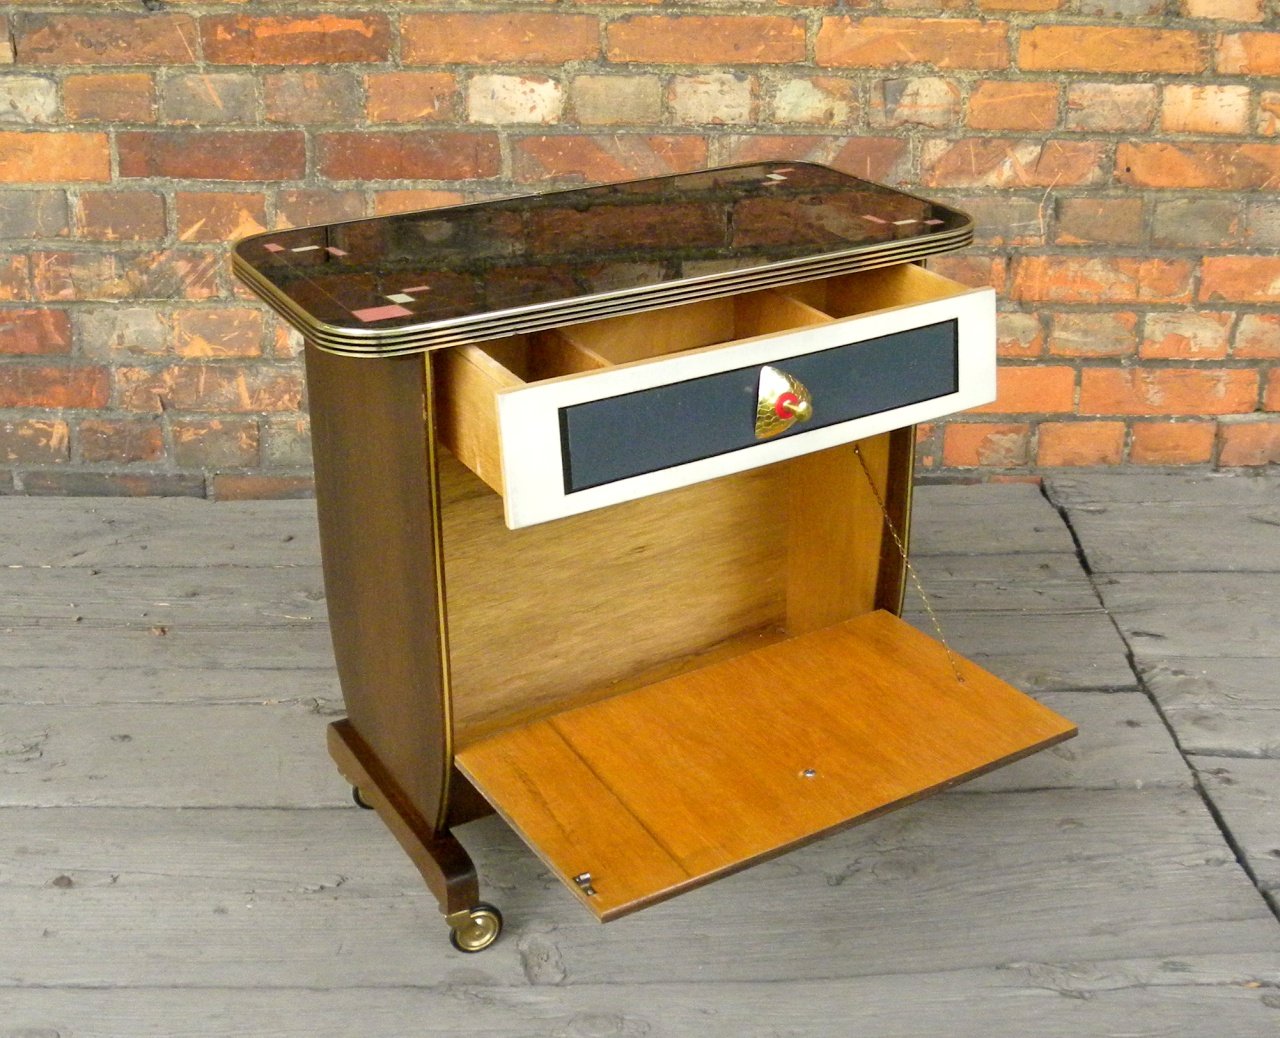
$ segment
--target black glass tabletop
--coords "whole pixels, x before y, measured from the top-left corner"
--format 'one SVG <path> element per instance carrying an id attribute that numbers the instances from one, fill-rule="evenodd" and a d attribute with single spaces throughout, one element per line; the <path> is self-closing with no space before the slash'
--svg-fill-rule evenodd
<path id="1" fill-rule="evenodd" d="M 555 192 L 257 235 L 236 244 L 235 269 L 248 285 L 321 346 L 340 352 L 381 354 L 425 349 L 471 338 L 797 280 L 864 265 L 905 260 L 961 247 L 971 239 L 971 221 L 959 211 L 817 165 L 798 162 L 764 162 L 596 187 Z"/>

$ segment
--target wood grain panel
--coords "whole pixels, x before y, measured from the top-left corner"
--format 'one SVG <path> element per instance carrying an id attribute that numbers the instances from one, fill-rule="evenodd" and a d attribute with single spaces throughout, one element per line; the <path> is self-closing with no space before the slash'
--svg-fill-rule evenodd
<path id="1" fill-rule="evenodd" d="M 480 742 L 459 754 L 459 766 L 568 883 L 573 872 L 589 871 L 597 880 L 597 896 L 585 899 L 601 919 L 614 918 L 842 827 L 898 807 L 1076 734 L 1071 723 L 967 661 L 950 659 L 942 647 L 886 612 L 879 611 Z M 537 821 L 562 795 L 557 778 L 535 766 L 547 754 L 563 754 L 562 742 L 585 762 L 593 794 L 580 824 L 598 826 L 601 841 L 639 824 L 691 877 L 672 887 L 669 871 L 646 878 L 615 853 L 608 867 L 595 865 L 562 827 L 549 827 Z M 529 766 L 511 782 L 509 757 L 528 754 Z M 612 891 L 642 890 L 647 893 L 629 899 Z M 581 805 L 585 791 L 577 786 L 571 796 Z"/>
<path id="2" fill-rule="evenodd" d="M 617 684 L 658 666 L 694 667 L 698 655 L 753 631 L 782 628 L 784 609 L 783 573 L 786 565 L 786 511 L 773 508 L 780 471 L 769 467 L 513 532 L 503 524 L 502 502 L 454 459 L 443 453 L 440 459 L 443 535 L 455 729 L 462 744 L 487 731 L 611 692 Z"/>
<path id="3" fill-rule="evenodd" d="M 858 447 L 876 484 L 874 492 L 851 444 L 799 457 L 784 463 L 786 503 L 790 514 L 787 574 L 787 631 L 794 635 L 817 630 L 873 610 L 877 604 L 877 589 L 880 582 L 885 519 L 876 495 L 884 500 L 888 470 L 890 433 L 860 441 Z"/>
<path id="4" fill-rule="evenodd" d="M 438 606 L 439 575 L 433 548 L 435 496 L 430 442 L 431 406 L 423 357 L 412 356 L 371 361 L 335 356 L 307 344 L 306 362 L 324 579 L 335 658 L 349 718 L 360 738 L 416 809 L 433 827 L 442 827 L 447 806 L 450 740 Z"/>

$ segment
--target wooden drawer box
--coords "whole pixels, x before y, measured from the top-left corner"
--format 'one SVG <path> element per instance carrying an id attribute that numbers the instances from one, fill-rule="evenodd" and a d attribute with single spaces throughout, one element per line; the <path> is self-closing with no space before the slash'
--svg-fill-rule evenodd
<path id="1" fill-rule="evenodd" d="M 435 356 L 441 441 L 504 499 L 506 524 L 513 529 L 630 500 L 846 443 L 987 402 L 995 393 L 994 294 L 990 289 L 969 289 L 915 265 L 903 265 L 617 317 L 439 351 Z M 811 418 L 763 440 L 755 428 L 761 373 L 766 364 L 797 380 L 811 394 Z"/>

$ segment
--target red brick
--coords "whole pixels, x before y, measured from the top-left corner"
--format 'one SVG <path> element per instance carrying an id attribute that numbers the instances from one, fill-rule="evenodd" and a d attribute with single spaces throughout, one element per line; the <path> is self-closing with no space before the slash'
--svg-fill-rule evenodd
<path id="1" fill-rule="evenodd" d="M 1118 464 L 1122 461 L 1126 428 L 1123 422 L 1085 422 L 1041 423 L 1038 429 L 1037 442 L 1037 465 L 1044 467 L 1068 467 Z"/>
<path id="2" fill-rule="evenodd" d="M 22 492 L 30 496 L 141 497 L 189 497 L 202 498 L 207 495 L 203 476 L 172 473 L 136 472 L 113 473 L 62 469 L 39 469 L 22 474 Z"/>
<path id="3" fill-rule="evenodd" d="M 265 111 L 269 122 L 313 125 L 326 124 L 348 124 L 359 121 L 361 106 L 356 77 L 349 71 L 330 71 L 303 69 L 265 75 L 263 79 Z"/>
<path id="4" fill-rule="evenodd" d="M 18 301 L 33 298 L 29 259 L 23 254 L 6 257 L 0 256 L 0 301 Z"/>
<path id="5" fill-rule="evenodd" d="M 156 412 L 166 409 L 196 412 L 297 412 L 303 404 L 302 373 L 294 366 L 283 368 L 265 364 L 235 365 L 220 363 L 189 363 L 157 369 L 129 367 L 116 368 L 115 373 L 121 408 L 132 411 Z"/>
<path id="6" fill-rule="evenodd" d="M 0 181 L 29 183 L 100 182 L 110 180 L 110 150 L 107 135 L 100 133 L 76 132 L 0 132 Z"/>
<path id="7" fill-rule="evenodd" d="M 1256 32 L 1225 33 L 1218 37 L 1216 47 L 1216 67 L 1218 72 L 1224 74 L 1240 74 L 1260 76 L 1280 76 L 1280 32 Z"/>
<path id="8" fill-rule="evenodd" d="M 346 191 L 325 188 L 296 190 L 278 191 L 276 203 L 277 215 L 274 227 L 279 228 L 298 227 L 356 219 L 365 216 L 365 200 L 362 192 L 351 190 Z"/>
<path id="9" fill-rule="evenodd" d="M 1208 43 L 1202 34 L 1187 30 L 1090 25 L 1042 25 L 1023 30 L 1018 51 L 1019 67 L 1025 71 L 1044 70 L 1070 70 L 1118 73 L 1192 73 L 1205 71 L 1208 60 Z"/>
<path id="10" fill-rule="evenodd" d="M 1139 197 L 1103 198 L 1082 196 L 1060 198 L 1058 204 L 1056 241 L 1062 244 L 1087 244 L 1140 245 L 1144 235 L 1144 202 Z"/>
<path id="11" fill-rule="evenodd" d="M 414 180 L 431 179 L 450 180 L 494 177 L 500 172 L 500 158 L 497 134 L 491 132 L 475 133 L 410 131 L 406 132 L 343 132 L 322 134 L 317 137 L 320 173 L 334 180 L 405 179 Z"/>
<path id="12" fill-rule="evenodd" d="M 1024 256 L 1014 260 L 1011 294 L 1016 300 L 1082 303 L 1190 302 L 1193 265 L 1185 260 L 1147 259 L 1136 257 Z"/>
<path id="13" fill-rule="evenodd" d="M 348 62 L 374 62 L 386 60 L 390 53 L 390 26 L 386 15 L 365 13 L 354 15 L 316 13 L 284 16 L 216 15 L 203 18 L 201 28 L 205 57 L 210 63 L 242 65 L 329 64 Z"/>
<path id="14" fill-rule="evenodd" d="M 77 237 L 105 241 L 130 241 L 155 240 L 164 237 L 166 228 L 164 199 L 160 194 L 148 191 L 96 191 L 81 193 L 77 213 Z"/>
<path id="15" fill-rule="evenodd" d="M 266 230 L 265 196 L 258 192 L 195 192 L 177 191 L 174 196 L 177 221 L 177 236 L 180 241 L 207 242 L 227 242 Z"/>
<path id="16" fill-rule="evenodd" d="M 984 80 L 975 85 L 970 95 L 967 120 L 970 127 L 987 130 L 1050 130 L 1057 124 L 1060 89 L 1057 83 L 1042 81 L 1012 81 Z"/>
<path id="17" fill-rule="evenodd" d="M 943 464 L 949 467 L 1019 467 L 1027 464 L 1030 427 L 1026 424 L 1006 424 L 963 422 L 953 422 L 944 427 Z"/>
<path id="18" fill-rule="evenodd" d="M 176 131 L 129 131 L 120 133 L 117 138 L 121 177 L 158 177 L 178 179 L 247 181 L 300 179 L 306 172 L 306 158 L 303 134 L 299 131 L 213 131 L 180 130 Z"/>
<path id="19" fill-rule="evenodd" d="M 1266 313 L 1242 314 L 1236 332 L 1232 355 L 1241 358 L 1280 358 L 1280 314 Z"/>
<path id="20" fill-rule="evenodd" d="M 69 428 L 65 421 L 29 420 L 0 422 L 0 460 L 10 463 L 27 464 L 40 464 L 61 463 L 69 460 Z"/>
<path id="21" fill-rule="evenodd" d="M 803 62 L 805 58 L 805 23 L 801 18 L 755 15 L 731 16 L 699 15 L 636 15 L 608 24 L 606 52 L 609 61 L 672 64 L 713 65 L 773 64 Z"/>
<path id="22" fill-rule="evenodd" d="M 390 190 L 376 193 L 374 197 L 374 215 L 385 215 L 431 209 L 463 203 L 467 199 L 460 192 L 432 190 Z"/>
<path id="23" fill-rule="evenodd" d="M 922 160 L 926 184 L 934 186 L 998 187 L 1003 188 L 1034 187 L 1058 187 L 1095 183 L 1103 178 L 1102 162 L 1106 145 L 1100 141 L 1070 140 L 1023 140 L 1000 138 L 969 138 L 958 141 L 926 140 Z"/>
<path id="24" fill-rule="evenodd" d="M 1220 85 L 1212 84 L 1170 84 L 1163 88 L 1161 127 L 1164 132 L 1203 134 L 1217 133 L 1240 134 L 1248 132 L 1251 94 L 1248 86 L 1237 84 Z"/>
<path id="25" fill-rule="evenodd" d="M 1207 463 L 1211 460 L 1216 428 L 1215 422 L 1135 422 L 1132 426 L 1132 440 L 1130 448 L 1130 462 L 1141 465 L 1174 465 Z"/>
<path id="26" fill-rule="evenodd" d="M 564 135 L 523 137 L 513 141 L 512 158 L 514 179 L 521 182 L 538 183 L 548 177 L 565 177 L 600 183 L 693 170 L 706 165 L 706 140 L 699 136 L 679 135 L 607 134 L 599 136 Z"/>
<path id="27" fill-rule="evenodd" d="M 985 69 L 1005 68 L 1009 66 L 1008 23 L 982 20 L 874 17 L 823 17 L 816 43 L 816 63 L 820 66 L 871 68 L 922 64 L 942 68 Z"/>
<path id="28" fill-rule="evenodd" d="M 219 474 L 214 476 L 212 497 L 218 501 L 276 499 L 301 499 L 314 497 L 314 480 L 309 476 L 275 476 L 244 474 Z"/>
<path id="29" fill-rule="evenodd" d="M 1153 245 L 1179 248 L 1189 248 L 1201 253 L 1204 249 L 1220 249 L 1225 242 L 1241 240 L 1244 236 L 1245 213 L 1237 199 L 1201 193 L 1187 197 L 1157 198 L 1151 225 Z"/>
<path id="30" fill-rule="evenodd" d="M 1144 339 L 1139 352 L 1145 358 L 1198 360 L 1221 359 L 1227 356 L 1229 336 L 1233 314 L 1214 311 L 1149 312 L 1145 319 Z"/>
<path id="31" fill-rule="evenodd" d="M 1275 304 L 1280 301 L 1280 257 L 1273 255 L 1253 256 L 1206 256 L 1202 262 L 1202 273 L 1199 297 L 1201 301 L 1225 301 Z"/>
<path id="32" fill-rule="evenodd" d="M 127 464 L 163 460 L 165 450 L 161 428 L 153 420 L 88 419 L 79 424 L 79 459 L 88 464 L 101 463 Z"/>
<path id="33" fill-rule="evenodd" d="M 1052 355 L 1080 357 L 1114 357 L 1132 355 L 1137 350 L 1137 314 L 1127 311 L 1094 313 L 1060 313 L 1052 315 L 1049 351 Z"/>
<path id="34" fill-rule="evenodd" d="M 171 328 L 168 315 L 146 306 L 126 306 L 112 304 L 107 306 L 78 308 L 75 313 L 76 342 L 79 353 L 83 356 L 115 361 L 126 355 L 161 355 L 170 349 Z"/>
<path id="35" fill-rule="evenodd" d="M 453 74 L 444 72 L 383 72 L 369 75 L 366 79 L 367 100 L 366 107 L 369 120 L 375 122 L 402 122 L 449 121 L 457 119 L 460 96 L 457 79 Z"/>
<path id="36" fill-rule="evenodd" d="M 97 409 L 105 406 L 109 398 L 109 381 L 107 369 L 97 366 L 8 365 L 0 386 L 0 408 L 80 408 Z"/>
<path id="37" fill-rule="evenodd" d="M 1026 414 L 1068 412 L 1074 410 L 1075 385 L 1076 370 L 1067 366 L 1002 366 L 998 370 L 998 395 L 995 401 L 973 409 L 968 414 L 989 413 Z"/>
<path id="38" fill-rule="evenodd" d="M 172 428 L 175 461 L 183 468 L 249 468 L 260 463 L 260 438 L 258 422 L 250 420 L 225 421 L 217 419 L 199 421 L 187 420 L 173 421 Z"/>
<path id="39" fill-rule="evenodd" d="M 70 318 L 64 309 L 8 309 L 0 311 L 0 356 L 33 355 L 65 355 L 70 353 L 72 340 Z"/>
<path id="40" fill-rule="evenodd" d="M 262 351 L 264 327 L 264 314 L 262 310 L 244 307 L 219 307 L 181 310 L 174 317 L 174 348 L 179 356 L 190 358 L 242 357 L 259 355 Z"/>
<path id="41" fill-rule="evenodd" d="M 1040 317 L 1036 314 L 1017 312 L 998 312 L 997 317 L 997 352 L 1000 357 L 1014 357 L 1023 358 L 1039 356 L 1043 353 L 1045 342 L 1044 332 Z"/>
<path id="42" fill-rule="evenodd" d="M 63 80 L 63 102 L 66 115 L 70 122 L 153 123 L 156 117 L 156 96 L 154 78 L 148 73 L 132 72 L 128 73 L 93 73 L 70 75 Z"/>
<path id="43" fill-rule="evenodd" d="M 1043 245 L 1049 221 L 1042 192 L 1039 197 L 1028 197 L 1003 192 L 995 193 L 954 195 L 947 202 L 970 214 L 974 222 L 974 243 L 982 246 L 1022 248 Z"/>
<path id="44" fill-rule="evenodd" d="M 980 10 L 989 11 L 1048 12 L 1058 10 L 1066 6 L 1068 0 L 979 0 L 978 6 Z"/>
<path id="45" fill-rule="evenodd" d="M 1146 83 L 1069 83 L 1067 87 L 1066 116 L 1065 123 L 1066 129 L 1087 132 L 1135 132 L 1149 130 L 1155 119 L 1158 97 L 1156 85 Z"/>
<path id="46" fill-rule="evenodd" d="M 40 239 L 67 237 L 70 231 L 70 216 L 66 191 L 57 189 L 0 189 L 0 240 Z"/>
<path id="47" fill-rule="evenodd" d="M 955 81 L 935 76 L 910 76 L 884 80 L 872 87 L 871 95 L 870 120 L 875 128 L 917 125 L 941 129 L 955 125 L 958 121 L 961 104 L 960 86 Z"/>
<path id="48" fill-rule="evenodd" d="M 558 65 L 573 60 L 597 58 L 599 51 L 599 22 L 595 16 L 534 12 L 503 12 L 496 13 L 405 14 L 401 19 L 402 59 L 405 64 L 453 64 L 468 65 L 506 63 Z"/>
<path id="49" fill-rule="evenodd" d="M 1249 421 L 1234 423 L 1222 423 L 1220 430 L 1219 466 L 1228 467 L 1257 466 L 1280 463 L 1280 422 L 1270 421 Z"/>
<path id="50" fill-rule="evenodd" d="M 27 14 L 18 19 L 14 29 L 18 56 L 25 65 L 169 65 L 194 63 L 197 58 L 197 35 L 195 21 L 189 15 L 152 12 L 144 14 L 110 14 L 84 15 L 60 13 L 55 15 Z"/>
<path id="51" fill-rule="evenodd" d="M 32 254 L 32 281 L 36 297 L 45 300 L 92 300 L 206 298 L 217 293 L 217 275 L 224 264 L 224 258 L 216 252 L 201 253 L 184 250 L 161 249 L 142 253 L 128 253 L 118 250 L 107 252 L 38 252 Z"/>
<path id="52" fill-rule="evenodd" d="M 1264 406 L 1266 410 L 1274 412 L 1280 411 L 1280 368 L 1273 368 L 1268 372 L 1268 376 L 1264 396 Z"/>
<path id="53" fill-rule="evenodd" d="M 1258 22 L 1264 19 L 1263 9 L 1265 0 L 1185 0 L 1185 13 L 1187 17 L 1250 22 Z"/>
<path id="54" fill-rule="evenodd" d="M 1230 143 L 1197 143 L 1171 144 L 1159 142 L 1121 143 L 1116 152 L 1116 176 L 1120 181 L 1143 187 L 1192 189 L 1271 190 L 1280 176 L 1280 144 L 1256 142 Z"/>
<path id="55" fill-rule="evenodd" d="M 1124 415 L 1194 415 L 1231 414 L 1252 411 L 1256 403 L 1258 388 L 1258 372 L 1238 369 L 1110 368 L 1085 368 L 1082 373 L 1079 411 L 1083 414 Z"/>

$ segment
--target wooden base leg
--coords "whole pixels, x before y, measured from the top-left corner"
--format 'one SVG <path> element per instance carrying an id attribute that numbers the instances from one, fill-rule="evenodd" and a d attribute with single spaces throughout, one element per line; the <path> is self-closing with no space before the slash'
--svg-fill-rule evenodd
<path id="1" fill-rule="evenodd" d="M 376 812 L 418 869 L 427 886 L 436 897 L 450 930 L 451 942 L 461 951 L 479 951 L 496 940 L 502 924 L 500 912 L 491 906 L 480 902 L 477 873 L 469 855 L 449 831 L 435 832 L 373 755 L 347 719 L 330 724 L 328 731 L 328 749 L 340 772 L 359 794 L 358 799 Z"/>

